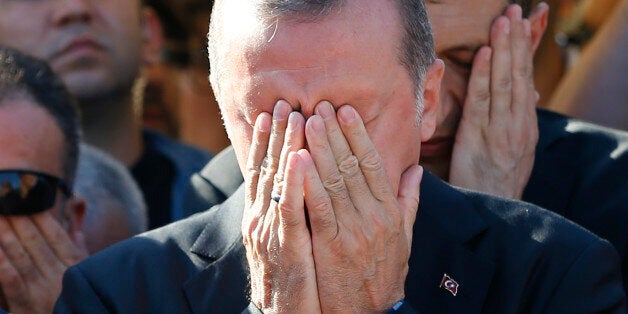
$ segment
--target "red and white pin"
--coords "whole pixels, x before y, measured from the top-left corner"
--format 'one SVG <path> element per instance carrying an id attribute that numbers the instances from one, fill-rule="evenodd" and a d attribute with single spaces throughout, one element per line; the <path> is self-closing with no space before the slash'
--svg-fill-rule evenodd
<path id="1" fill-rule="evenodd" d="M 451 277 L 445 273 L 443 277 L 439 286 L 439 288 L 443 288 L 451 293 L 455 296 L 457 295 L 459 287 L 459 284 Z"/>

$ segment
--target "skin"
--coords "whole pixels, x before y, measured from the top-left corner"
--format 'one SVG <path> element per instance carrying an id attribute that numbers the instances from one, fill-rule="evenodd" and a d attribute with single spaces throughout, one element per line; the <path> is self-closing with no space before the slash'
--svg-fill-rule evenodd
<path id="1" fill-rule="evenodd" d="M 70 266 L 78 262 L 87 256 L 80 227 L 85 205 L 77 199 L 65 199 L 58 190 L 56 203 L 50 210 L 30 216 L 22 216 L 0 217 L 0 308 L 9 310 L 13 313 L 50 313 L 61 290 L 62 273 Z M 23 98 L 5 99 L 0 106 L 0 123 L 3 127 L 0 143 L 3 148 L 0 158 L 0 169 L 26 169 L 39 171 L 63 178 L 63 139 L 61 131 L 47 112 L 33 104 L 31 100 Z M 29 121 L 28 125 L 22 122 Z"/>
<path id="2" fill-rule="evenodd" d="M 434 29 L 437 55 L 445 61 L 446 67 L 441 93 L 441 105 L 437 120 L 437 128 L 434 136 L 422 146 L 421 158 L 426 169 L 455 185 L 509 198 L 521 198 L 531 172 L 534 161 L 534 152 L 538 137 L 536 114 L 534 108 L 538 99 L 533 80 L 533 56 L 546 27 L 548 7 L 541 3 L 527 19 L 522 18 L 521 8 L 515 4 L 506 8 L 503 0 L 481 0 L 461 1 L 445 0 L 441 1 L 428 1 L 428 13 Z"/>
<path id="3" fill-rule="evenodd" d="M 385 311 L 404 296 L 403 285 L 408 268 L 412 229 L 418 206 L 419 185 L 422 173 L 418 165 L 420 145 L 415 139 L 427 140 L 433 132 L 443 66 L 439 60 L 430 67 L 424 82 L 424 108 L 422 124 L 415 123 L 418 114 L 413 83 L 397 54 L 402 31 L 397 10 L 389 1 L 353 1 L 316 22 L 301 23 L 279 18 L 276 30 L 259 36 L 261 29 L 268 29 L 247 14 L 241 3 L 226 1 L 220 5 L 221 16 L 226 19 L 235 12 L 250 18 L 220 40 L 220 49 L 228 53 L 223 65 L 229 76 L 212 75 L 212 85 L 216 88 L 223 115 L 246 182 L 246 205 L 242 227 L 243 238 L 251 275 L 251 300 L 265 312 L 307 312 L 347 310 L 362 311 Z M 279 204 L 269 198 L 273 190 L 282 194 Z"/>
<path id="4" fill-rule="evenodd" d="M 130 166 L 141 155 L 142 145 L 140 130 L 141 126 L 133 105 L 132 89 L 143 65 L 156 62 L 161 44 L 157 17 L 148 10 L 144 10 L 138 0 L 115 0 L 109 1 L 87 0 L 27 1 L 0 0 L 0 44 L 16 48 L 48 62 L 53 69 L 62 79 L 72 94 L 80 102 L 86 141 L 110 153 Z"/>

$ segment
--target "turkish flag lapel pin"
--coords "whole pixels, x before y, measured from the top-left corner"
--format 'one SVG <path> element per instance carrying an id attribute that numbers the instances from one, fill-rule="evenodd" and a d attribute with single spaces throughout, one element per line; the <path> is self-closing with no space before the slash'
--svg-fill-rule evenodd
<path id="1" fill-rule="evenodd" d="M 453 296 L 456 296 L 458 292 L 459 286 L 459 285 L 452 277 L 445 273 L 443 277 L 439 286 L 439 288 L 445 289 L 446 290 L 453 294 Z"/>

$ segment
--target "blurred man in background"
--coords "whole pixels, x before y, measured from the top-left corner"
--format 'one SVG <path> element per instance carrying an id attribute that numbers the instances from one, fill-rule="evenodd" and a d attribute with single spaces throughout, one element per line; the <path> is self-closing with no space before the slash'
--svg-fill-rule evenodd
<path id="1" fill-rule="evenodd" d="M 190 175 L 201 168 L 210 158 L 209 153 L 172 141 L 157 133 L 142 129 L 140 113 L 142 104 L 134 103 L 133 88 L 143 66 L 155 63 L 161 50 L 162 35 L 159 21 L 152 11 L 145 9 L 140 0 L 115 0 L 111 1 L 85 0 L 66 0 L 62 1 L 0 1 L 0 43 L 25 51 L 48 62 L 53 69 L 62 79 L 81 107 L 85 141 L 109 153 L 130 168 L 142 191 L 149 209 L 149 228 L 157 227 L 192 214 L 188 209 L 182 207 L 183 192 L 188 184 Z"/>

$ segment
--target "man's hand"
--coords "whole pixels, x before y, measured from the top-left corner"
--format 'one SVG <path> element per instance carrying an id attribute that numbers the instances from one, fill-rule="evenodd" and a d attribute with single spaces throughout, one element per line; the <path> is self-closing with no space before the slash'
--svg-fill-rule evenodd
<path id="1" fill-rule="evenodd" d="M 305 200 L 311 225 L 313 250 L 320 302 L 323 312 L 347 311 L 352 312 L 386 311 L 404 297 L 404 287 L 411 247 L 413 226 L 418 208 L 419 188 L 422 171 L 418 165 L 411 166 L 401 177 L 398 195 L 394 194 L 378 153 L 367 134 L 363 122 L 355 109 L 347 105 L 340 108 L 337 115 L 329 102 L 321 102 L 316 109 L 316 114 L 307 121 L 306 136 L 310 153 L 302 149 L 299 154 L 306 170 L 305 179 Z"/>
<path id="2" fill-rule="evenodd" d="M 311 238 L 306 222 L 303 194 L 303 165 L 296 151 L 303 147 L 305 120 L 299 112 L 292 112 L 291 106 L 284 101 L 279 101 L 275 107 L 272 119 L 268 113 L 261 113 L 257 118 L 247 164 L 246 183 L 246 204 L 242 226 L 243 240 L 250 272 L 251 300 L 261 311 L 276 313 L 297 313 L 320 312 Z M 281 196 L 280 202 L 270 199 L 273 192 Z"/>
<path id="3" fill-rule="evenodd" d="M 534 162 L 535 149 L 538 139 L 538 130 L 535 106 L 538 99 L 533 80 L 533 52 L 530 21 L 522 18 L 521 6 L 513 5 L 506 10 L 506 16 L 499 17 L 494 23 L 491 32 L 491 47 L 483 47 L 476 53 L 460 124 L 457 133 L 452 155 L 449 182 L 454 185 L 504 197 L 520 199 L 530 176 Z"/>
<path id="4" fill-rule="evenodd" d="M 22 216 L 0 217 L 0 284 L 7 306 L 11 313 L 51 313 L 57 298 L 60 294 L 63 274 L 66 269 L 87 257 L 87 252 L 82 234 L 68 235 L 56 219 L 48 211 L 30 216 Z"/>

